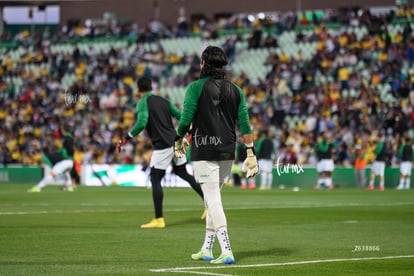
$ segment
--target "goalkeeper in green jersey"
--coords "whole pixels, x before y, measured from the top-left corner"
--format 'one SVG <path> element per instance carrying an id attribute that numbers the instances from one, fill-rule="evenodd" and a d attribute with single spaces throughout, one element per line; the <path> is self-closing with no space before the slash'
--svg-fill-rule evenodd
<path id="1" fill-rule="evenodd" d="M 215 264 L 231 264 L 235 262 L 230 244 L 225 213 L 222 205 L 220 188 L 231 171 L 232 163 L 235 158 L 236 132 L 236 126 L 238 125 L 247 150 L 247 156 L 244 162 L 243 169 L 247 178 L 256 175 L 258 171 L 258 167 L 250 125 L 248 110 L 244 94 L 241 88 L 225 78 L 224 66 L 228 63 L 227 57 L 221 47 L 209 46 L 202 52 L 200 67 L 200 79 L 189 84 L 186 91 L 183 111 L 177 131 L 177 135 L 174 147 L 175 155 L 179 157 L 185 155 L 187 145 L 183 137 L 192 125 L 192 137 L 191 158 L 194 168 L 195 178 L 202 188 L 207 211 L 205 239 L 200 251 L 191 255 L 192 259 L 210 261 Z M 212 252 L 213 243 L 216 235 L 220 244 L 221 254 L 218 258 L 214 259 Z"/>

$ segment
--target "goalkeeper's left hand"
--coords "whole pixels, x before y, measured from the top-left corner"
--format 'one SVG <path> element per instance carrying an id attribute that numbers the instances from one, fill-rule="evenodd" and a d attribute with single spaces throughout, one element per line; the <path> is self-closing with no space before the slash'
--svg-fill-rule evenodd
<path id="1" fill-rule="evenodd" d="M 249 178 L 254 176 L 258 173 L 259 169 L 259 168 L 255 152 L 253 145 L 252 147 L 248 147 L 246 148 L 247 154 L 247 156 L 243 163 L 242 168 L 242 172 L 246 172 L 246 178 Z"/>
<path id="2" fill-rule="evenodd" d="M 127 140 L 124 138 L 118 142 L 116 147 L 117 147 L 118 154 L 119 152 L 120 154 L 122 147 L 123 146 L 127 144 Z"/>
<path id="3" fill-rule="evenodd" d="M 175 139 L 174 146 L 174 153 L 177 158 L 181 158 L 184 157 L 189 146 L 189 143 L 186 138 L 177 135 Z"/>

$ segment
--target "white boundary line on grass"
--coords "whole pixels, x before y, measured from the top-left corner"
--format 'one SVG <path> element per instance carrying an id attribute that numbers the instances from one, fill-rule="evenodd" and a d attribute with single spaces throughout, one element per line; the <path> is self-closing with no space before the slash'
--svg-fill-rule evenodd
<path id="1" fill-rule="evenodd" d="M 207 272 L 195 271 L 198 270 L 227 269 L 236 268 L 266 267 L 275 266 L 302 265 L 307 264 L 340 262 L 357 261 L 375 260 L 394 259 L 410 258 L 414 258 L 414 255 L 402 255 L 400 256 L 385 256 L 358 258 L 343 258 L 333 259 L 319 260 L 299 261 L 293 262 L 275 263 L 261 264 L 239 265 L 234 265 L 202 267 L 179 267 L 173 268 L 151 269 L 148 271 L 152 272 L 156 272 L 163 273 L 167 272 L 172 273 L 184 273 L 205 275 L 224 276 L 235 276 L 235 274 L 225 274 L 219 273 Z"/>

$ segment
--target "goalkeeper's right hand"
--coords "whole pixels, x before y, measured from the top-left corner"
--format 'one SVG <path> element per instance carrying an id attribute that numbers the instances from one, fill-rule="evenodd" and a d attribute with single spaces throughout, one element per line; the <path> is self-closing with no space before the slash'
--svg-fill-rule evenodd
<path id="1" fill-rule="evenodd" d="M 174 153 L 177 158 L 181 158 L 184 157 L 189 146 L 189 142 L 185 138 L 178 135 L 177 135 L 175 139 L 174 146 Z"/>
<path id="2" fill-rule="evenodd" d="M 259 169 L 259 168 L 255 152 L 254 146 L 250 147 L 245 148 L 247 152 L 247 156 L 243 163 L 242 168 L 242 172 L 246 172 L 246 178 L 249 178 L 254 176 L 258 173 Z"/>
<path id="3" fill-rule="evenodd" d="M 117 152 L 120 153 L 122 149 L 122 145 L 123 146 L 127 144 L 127 140 L 124 138 L 118 142 L 116 146 L 117 148 Z"/>

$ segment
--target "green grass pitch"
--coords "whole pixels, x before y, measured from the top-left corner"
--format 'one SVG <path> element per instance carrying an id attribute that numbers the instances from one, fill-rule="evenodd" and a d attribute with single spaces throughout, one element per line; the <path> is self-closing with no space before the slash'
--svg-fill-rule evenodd
<path id="1" fill-rule="evenodd" d="M 205 262 L 191 260 L 190 255 L 198 250 L 204 238 L 204 221 L 200 220 L 203 209 L 201 200 L 192 190 L 184 188 L 164 188 L 164 214 L 167 225 L 166 229 L 140 229 L 139 225 L 149 221 L 153 216 L 151 190 L 144 188 L 122 187 L 79 187 L 74 193 L 62 192 L 58 186 L 47 187 L 42 193 L 28 194 L 28 184 L 0 184 L 0 275 L 231 275 L 414 275 L 414 190 L 400 191 L 389 189 L 383 192 L 341 188 L 330 191 L 305 188 L 293 193 L 292 189 L 264 191 L 224 187 L 222 195 L 228 222 L 230 238 L 236 261 L 236 265 L 218 266 Z M 219 255 L 219 245 L 216 240 L 214 251 L 215 256 Z"/>

